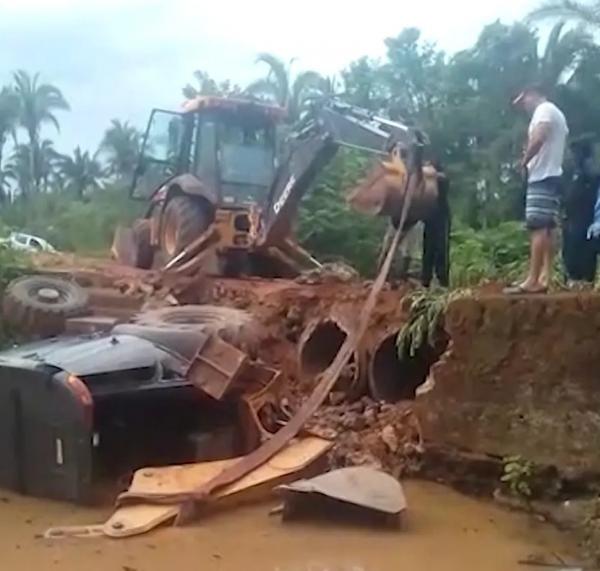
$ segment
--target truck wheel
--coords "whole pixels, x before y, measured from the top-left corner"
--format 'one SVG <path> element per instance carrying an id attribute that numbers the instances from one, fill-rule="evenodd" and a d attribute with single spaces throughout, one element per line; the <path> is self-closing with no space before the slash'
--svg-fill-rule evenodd
<path id="1" fill-rule="evenodd" d="M 9 284 L 4 294 L 3 307 L 3 314 L 5 321 L 22 333 L 42 337 L 56 336 L 64 331 L 66 319 L 87 314 L 88 295 L 86 291 L 77 284 L 60 279 L 42 276 L 29 276 L 15 280 Z"/>
<path id="2" fill-rule="evenodd" d="M 166 260 L 170 260 L 201 235 L 209 226 L 211 222 L 207 209 L 201 200 L 180 194 L 170 199 L 164 211 L 161 223 L 160 236 L 160 248 Z"/>
<path id="3" fill-rule="evenodd" d="M 133 224 L 133 231 L 137 248 L 136 257 L 136 267 L 143 269 L 148 269 L 152 268 L 154 256 L 154 252 L 151 243 L 151 221 L 148 219 L 138 219 Z"/>
<path id="4" fill-rule="evenodd" d="M 165 326 L 196 326 L 201 330 L 210 334 L 216 334 L 224 340 L 253 354 L 264 336 L 260 325 L 250 313 L 239 309 L 221 306 L 205 305 L 182 305 L 184 306 L 167 307 L 143 312 L 134 317 L 133 321 L 138 325 L 158 327 Z"/>

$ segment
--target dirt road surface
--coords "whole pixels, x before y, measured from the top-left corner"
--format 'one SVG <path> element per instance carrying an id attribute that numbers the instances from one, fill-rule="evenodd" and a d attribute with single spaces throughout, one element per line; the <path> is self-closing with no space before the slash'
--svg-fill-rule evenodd
<path id="1" fill-rule="evenodd" d="M 88 509 L 1 493 L 0 508 L 2 569 L 13 571 L 45 570 L 76 571 L 162 571 L 170 568 L 179 571 L 239 571 L 243 570 L 280 571 L 394 571 L 401 569 L 504 571 L 523 569 L 517 562 L 533 553 L 569 552 L 570 547 L 557 531 L 526 516 L 505 511 L 491 504 L 467 498 L 439 485 L 420 482 L 408 482 L 405 487 L 410 510 L 405 531 L 392 531 L 342 526 L 335 524 L 298 523 L 282 524 L 279 517 L 268 516 L 269 504 L 246 507 L 218 514 L 192 527 L 162 529 L 148 535 L 126 540 L 92 539 L 68 539 L 49 541 L 38 537 L 48 526 L 92 523 L 101 521 L 111 510 Z"/>

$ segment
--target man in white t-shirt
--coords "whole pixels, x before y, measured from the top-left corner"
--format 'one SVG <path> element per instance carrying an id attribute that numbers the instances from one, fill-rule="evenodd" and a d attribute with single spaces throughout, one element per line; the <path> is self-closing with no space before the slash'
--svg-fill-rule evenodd
<path id="1" fill-rule="evenodd" d="M 529 273 L 525 281 L 516 287 L 508 288 L 507 293 L 545 293 L 551 280 L 554 250 L 554 235 L 559 219 L 560 197 L 560 187 L 567 136 L 569 132 L 567 122 L 564 115 L 556 105 L 548 101 L 540 87 L 528 87 L 513 102 L 532 116 L 529 128 L 527 145 L 520 164 L 527 173 L 526 226 L 529 231 L 531 247 Z"/>

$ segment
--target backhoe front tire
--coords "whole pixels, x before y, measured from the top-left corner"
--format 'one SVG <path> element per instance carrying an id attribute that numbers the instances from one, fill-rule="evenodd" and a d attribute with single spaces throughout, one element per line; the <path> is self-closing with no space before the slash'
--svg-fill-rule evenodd
<path id="1" fill-rule="evenodd" d="M 207 230 L 211 223 L 210 212 L 205 203 L 200 199 L 184 195 L 179 195 L 170 199 L 165 208 L 162 218 L 160 232 L 160 248 L 166 263 L 177 255 Z"/>
<path id="2" fill-rule="evenodd" d="M 146 269 L 152 268 L 154 256 L 154 251 L 151 242 L 151 221 L 148 219 L 139 219 L 134 222 L 132 227 L 135 241 L 136 243 L 136 257 L 135 264 L 137 268 Z"/>

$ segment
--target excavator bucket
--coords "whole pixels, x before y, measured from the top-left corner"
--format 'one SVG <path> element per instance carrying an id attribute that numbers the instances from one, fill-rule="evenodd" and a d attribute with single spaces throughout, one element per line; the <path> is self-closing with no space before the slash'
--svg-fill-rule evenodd
<path id="1" fill-rule="evenodd" d="M 420 180 L 415 177 L 410 177 L 407 169 L 401 158 L 397 156 L 393 156 L 390 161 L 382 161 L 377 163 L 360 183 L 349 192 L 348 201 L 352 208 L 361 213 L 373 216 L 385 216 L 399 219 L 407 192 L 411 192 L 412 197 L 407 219 L 409 224 L 425 218 L 433 210 L 438 196 L 437 175 L 434 167 L 427 165 L 423 167 L 423 175 Z"/>

